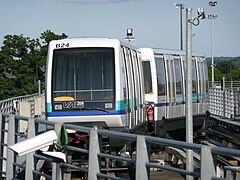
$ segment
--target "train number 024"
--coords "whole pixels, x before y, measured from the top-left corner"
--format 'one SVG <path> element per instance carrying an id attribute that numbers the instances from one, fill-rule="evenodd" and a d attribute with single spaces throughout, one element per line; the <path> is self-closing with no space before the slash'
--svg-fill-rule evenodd
<path id="1" fill-rule="evenodd" d="M 56 46 L 56 48 L 65 48 L 69 47 L 69 43 L 57 43 Z"/>

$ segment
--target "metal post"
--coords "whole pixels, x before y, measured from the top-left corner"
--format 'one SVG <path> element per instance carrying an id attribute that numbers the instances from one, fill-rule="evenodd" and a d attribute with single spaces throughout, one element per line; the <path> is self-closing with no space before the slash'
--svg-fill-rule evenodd
<path id="1" fill-rule="evenodd" d="M 217 18 L 217 15 L 213 15 L 213 7 L 215 7 L 217 3 L 217 1 L 210 1 L 209 4 L 211 7 L 211 15 L 208 16 L 209 19 L 211 19 L 211 49 L 212 65 L 212 89 L 214 86 L 214 64 L 213 49 L 213 20 Z"/>
<path id="2" fill-rule="evenodd" d="M 52 180 L 62 180 L 62 177 L 60 165 L 59 163 L 53 162 L 52 165 Z M 57 135 L 59 136 L 61 131 L 62 124 L 58 123 L 56 123 L 54 127 L 54 129 Z"/>
<path id="3" fill-rule="evenodd" d="M 211 147 L 204 145 L 202 145 L 201 150 L 201 179 L 205 180 L 206 179 L 213 179 L 211 178 L 215 176 L 215 164 L 213 156 L 211 152 Z"/>
<path id="4" fill-rule="evenodd" d="M 222 90 L 225 91 L 225 77 L 223 77 L 222 82 Z"/>
<path id="5" fill-rule="evenodd" d="M 89 153 L 89 160 L 88 175 L 88 179 L 95 180 L 97 180 L 97 174 L 100 173 L 100 164 L 98 156 L 98 153 L 100 153 L 100 146 L 99 142 L 98 133 L 97 129 L 91 129 L 90 132 L 90 136 Z"/>
<path id="6" fill-rule="evenodd" d="M 183 34 L 182 36 L 183 31 L 182 28 L 183 30 L 182 25 L 182 14 L 183 4 L 181 4 L 180 11 L 180 32 L 181 36 L 180 34 L 181 38 L 181 50 L 183 50 Z"/>
<path id="7" fill-rule="evenodd" d="M 34 162 L 34 152 L 33 152 L 26 154 L 26 160 L 25 179 L 35 179 L 33 178 Z M 35 123 L 34 118 L 29 118 L 28 121 L 28 132 L 27 137 L 28 139 L 34 137 L 35 135 Z"/>
<path id="8" fill-rule="evenodd" d="M 213 23 L 211 18 L 211 51 L 212 65 L 212 89 L 214 86 L 214 64 L 213 49 Z M 212 7 L 211 9 L 211 15 L 212 13 Z"/>
<path id="9" fill-rule="evenodd" d="M 231 60 L 229 61 L 230 63 L 230 77 L 231 87 L 232 89 L 232 69 Z"/>
<path id="10" fill-rule="evenodd" d="M 8 148 L 7 151 L 7 162 L 6 166 L 7 164 L 6 173 L 6 180 L 12 180 L 14 173 L 14 165 L 13 167 L 14 159 L 14 152 Z M 8 132 L 8 146 L 13 145 L 15 142 L 15 116 L 12 114 L 9 115 Z"/>
<path id="11" fill-rule="evenodd" d="M 191 143 L 193 143 L 193 125 L 192 106 L 192 25 L 190 21 L 192 20 L 192 8 L 187 8 L 186 11 L 186 38 L 187 36 L 186 43 L 186 57 L 187 77 L 186 102 L 186 142 Z M 192 150 L 188 149 L 187 151 L 186 149 L 186 170 L 189 171 L 193 171 L 193 154 Z M 187 180 L 191 180 L 194 178 L 191 176 L 187 176 L 186 178 Z"/>
<path id="12" fill-rule="evenodd" d="M 179 13 L 180 11 L 180 47 L 182 51 L 183 49 L 183 35 L 182 20 L 182 11 L 184 8 L 184 4 L 178 3 L 179 4 L 174 4 L 176 8 L 179 8 L 180 9 Z"/>
<path id="13" fill-rule="evenodd" d="M 222 113 L 223 111 L 223 116 L 226 117 L 226 99 L 227 101 L 226 97 L 225 84 L 225 77 L 223 77 L 221 85 L 222 94 L 223 98 L 223 103 L 222 101 L 223 105 L 223 108 Z"/>
<path id="14" fill-rule="evenodd" d="M 145 139 L 145 137 L 140 135 L 138 136 L 137 137 L 137 145 L 136 162 L 136 179 L 141 180 L 146 180 L 150 179 L 150 175 L 149 168 L 146 167 L 146 163 L 149 162 L 149 157 L 148 148 Z"/>
<path id="15" fill-rule="evenodd" d="M 2 130 L 5 129 L 5 119 L 3 122 L 3 116 L 1 111 L 0 114 L 0 142 L 1 140 L 0 149 L 0 156 L 3 157 L 4 157 L 3 154 L 4 149 L 4 145 L 1 145 L 5 143 L 4 140 L 4 134 Z M 0 161 L 0 177 L 3 177 L 3 162 L 4 162 L 2 158 Z"/>

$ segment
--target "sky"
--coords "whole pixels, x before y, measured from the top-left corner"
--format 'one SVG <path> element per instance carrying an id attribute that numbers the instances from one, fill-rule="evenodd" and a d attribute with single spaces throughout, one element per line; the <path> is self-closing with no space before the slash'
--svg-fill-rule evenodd
<path id="1" fill-rule="evenodd" d="M 175 7 L 174 3 L 182 3 L 187 8 L 192 8 L 192 18 L 197 17 L 197 8 L 203 7 L 207 16 L 211 14 L 211 8 L 208 0 L 0 0 L 0 45 L 1 47 L 5 35 L 18 35 L 22 34 L 26 37 L 35 38 L 39 38 L 44 31 L 50 30 L 57 34 L 66 33 L 70 38 L 79 37 L 103 37 L 116 38 L 124 41 L 126 36 L 127 28 L 133 28 L 134 36 L 135 40 L 130 43 L 138 47 L 153 47 L 171 49 L 180 49 L 180 10 Z M 212 27 L 210 19 L 201 20 L 199 26 L 192 26 L 192 50 L 197 52 L 204 53 L 206 57 L 217 56 L 229 56 L 233 57 L 240 56 L 240 0 L 218 0 L 216 6 L 212 8 L 213 14 L 218 16 L 212 23 Z M 182 13 L 183 17 L 183 49 L 186 50 L 186 9 L 183 9 Z"/>

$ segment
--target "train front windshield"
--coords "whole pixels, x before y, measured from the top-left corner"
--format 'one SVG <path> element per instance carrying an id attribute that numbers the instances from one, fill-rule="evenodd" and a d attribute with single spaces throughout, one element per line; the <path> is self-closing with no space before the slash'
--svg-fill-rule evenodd
<path id="1" fill-rule="evenodd" d="M 114 81 L 115 77 L 114 66 L 114 48 L 68 48 L 66 49 L 55 49 L 53 53 L 52 84 L 52 110 L 55 111 L 98 110 L 96 109 L 110 110 L 115 108 L 115 102 L 114 104 L 115 96 L 115 85 Z"/>

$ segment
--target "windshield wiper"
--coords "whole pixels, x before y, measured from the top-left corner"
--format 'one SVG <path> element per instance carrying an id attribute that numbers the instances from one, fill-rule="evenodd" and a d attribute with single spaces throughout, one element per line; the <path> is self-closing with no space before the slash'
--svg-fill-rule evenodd
<path id="1" fill-rule="evenodd" d="M 105 109 L 97 107 L 82 107 L 84 108 L 80 108 L 80 110 L 96 110 L 105 112 L 109 113 L 109 111 Z"/>

